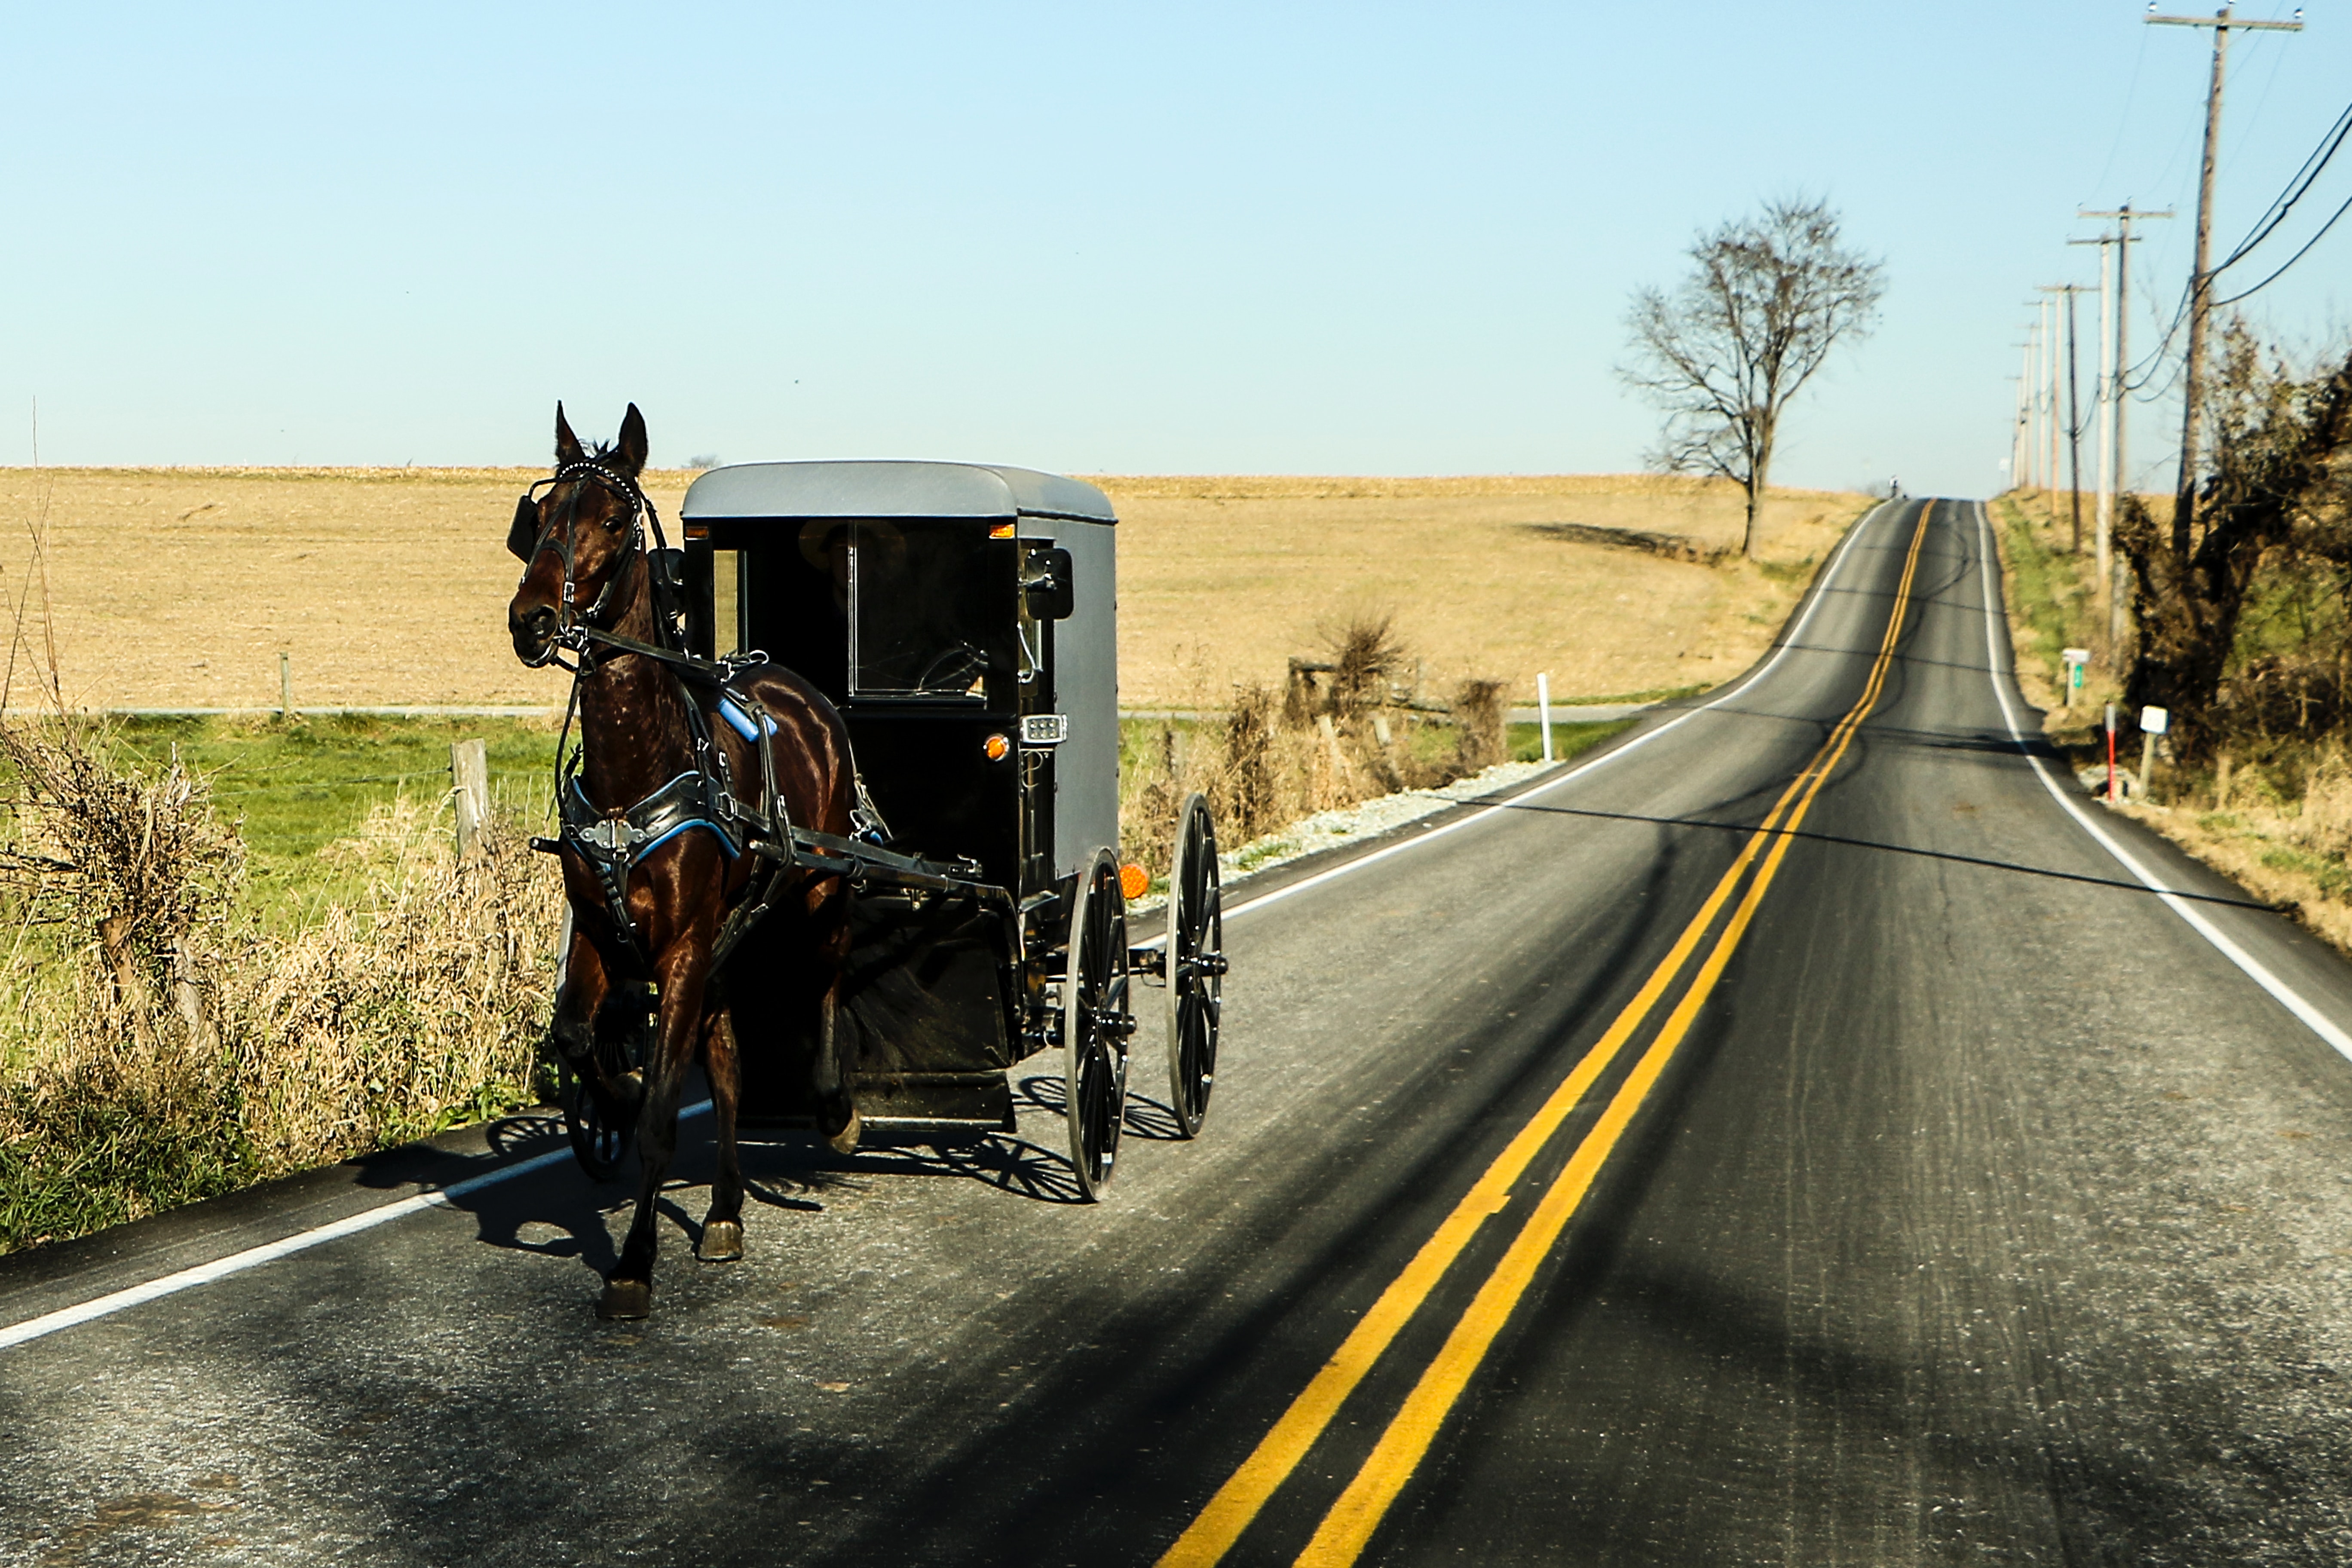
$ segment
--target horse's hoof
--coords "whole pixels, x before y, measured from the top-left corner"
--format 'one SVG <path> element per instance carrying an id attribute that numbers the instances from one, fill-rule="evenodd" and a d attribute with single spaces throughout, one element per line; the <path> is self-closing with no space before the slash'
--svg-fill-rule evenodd
<path id="1" fill-rule="evenodd" d="M 853 1106 L 843 1127 L 826 1137 L 827 1143 L 835 1152 L 845 1155 L 852 1153 L 858 1148 L 862 1131 L 862 1116 Z"/>
<path id="2" fill-rule="evenodd" d="M 597 1303 L 596 1313 L 599 1319 L 606 1321 L 635 1321 L 648 1318 L 651 1310 L 652 1293 L 649 1281 L 609 1279 Z"/>
<path id="3" fill-rule="evenodd" d="M 744 1255 L 742 1224 L 735 1220 L 712 1220 L 705 1223 L 697 1248 L 697 1258 L 707 1263 L 722 1263 L 740 1260 Z"/>

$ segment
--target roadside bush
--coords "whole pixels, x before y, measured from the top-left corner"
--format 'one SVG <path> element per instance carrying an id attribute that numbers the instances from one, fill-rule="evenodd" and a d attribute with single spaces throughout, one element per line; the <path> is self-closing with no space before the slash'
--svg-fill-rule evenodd
<path id="1" fill-rule="evenodd" d="M 500 823 L 476 860 L 456 863 L 445 810 L 410 798 L 378 810 L 359 836 L 321 852 L 363 868 L 369 895 L 362 907 L 331 907 L 289 931 L 267 931 L 239 902 L 244 861 L 236 832 L 215 812 L 205 783 L 175 762 L 153 773 L 119 765 L 101 729 L 66 721 L 0 724 L 0 757 L 14 786 L 0 858 L 0 898 L 18 930 L 0 993 L 0 1252 L 56 1239 L 534 1102 L 539 1040 L 550 1005 L 561 892 L 509 822 Z"/>
<path id="2" fill-rule="evenodd" d="M 1454 704 L 1457 769 L 1461 775 L 1474 773 L 1505 758 L 1505 714 L 1502 682 L 1474 678 L 1463 680 L 1456 689 Z"/>
<path id="3" fill-rule="evenodd" d="M 1506 759 L 1504 683 L 1473 678 L 1459 684 L 1451 708 L 1411 701 L 1413 659 L 1385 614 L 1360 611 L 1325 633 L 1323 658 L 1295 662 L 1289 686 L 1279 695 L 1261 683 L 1235 686 L 1223 711 L 1162 721 L 1152 730 L 1127 736 L 1122 755 L 1121 809 L 1124 855 L 1157 877 L 1165 872 L 1178 805 L 1193 790 L 1207 795 L 1227 851 L 1312 815 L 1402 790 L 1438 787 Z"/>

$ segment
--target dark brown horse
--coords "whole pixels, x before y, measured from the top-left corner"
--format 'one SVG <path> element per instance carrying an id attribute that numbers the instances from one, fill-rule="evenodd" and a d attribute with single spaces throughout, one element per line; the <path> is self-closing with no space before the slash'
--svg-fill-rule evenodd
<path id="1" fill-rule="evenodd" d="M 554 1047 L 590 1088 L 609 1127 L 635 1114 L 642 1174 L 632 1226 L 597 1306 L 601 1317 L 638 1318 L 650 1312 L 657 1196 L 674 1152 L 682 1083 L 698 1054 L 711 1086 L 718 1166 L 697 1256 L 712 1263 L 741 1258 L 743 1187 L 735 1140 L 744 1052 L 787 1051 L 812 1041 L 809 1083 L 821 1130 L 841 1149 L 856 1146 L 858 1121 L 835 1045 L 841 972 L 849 949 L 848 889 L 839 878 L 762 862 L 745 822 L 764 817 L 779 837 L 784 822 L 841 837 L 850 833 L 854 770 L 840 715 L 816 689 L 788 670 L 766 665 L 738 672 L 726 689 L 734 711 L 722 722 L 715 671 L 676 657 L 643 530 L 652 515 L 637 483 L 648 449 L 645 421 L 632 404 L 614 444 L 587 451 L 557 409 L 555 477 L 520 502 L 508 544 L 525 564 L 509 612 L 516 654 L 536 668 L 570 647 L 582 658 L 576 690 L 582 755 L 560 851 L 573 929 L 552 1026 Z M 645 981 L 657 988 L 657 1022 L 643 1075 L 614 1073 L 594 1037 L 608 999 Z M 769 909 L 715 973 L 713 952 L 732 910 L 754 896 Z M 779 1017 L 779 997 L 815 1010 L 814 1022 Z M 766 729 L 767 762 L 738 728 Z M 730 819 L 724 805 L 730 794 L 751 810 Z M 759 976 L 730 996 L 730 975 Z"/>

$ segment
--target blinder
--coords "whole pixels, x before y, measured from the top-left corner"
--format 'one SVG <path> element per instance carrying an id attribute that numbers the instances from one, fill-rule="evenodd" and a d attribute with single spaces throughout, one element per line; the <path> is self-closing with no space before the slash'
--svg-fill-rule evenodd
<path id="1" fill-rule="evenodd" d="M 538 503 L 530 494 L 526 493 L 519 499 L 514 518 L 507 542 L 507 547 L 516 557 L 529 563 L 539 534 L 540 521 Z"/>

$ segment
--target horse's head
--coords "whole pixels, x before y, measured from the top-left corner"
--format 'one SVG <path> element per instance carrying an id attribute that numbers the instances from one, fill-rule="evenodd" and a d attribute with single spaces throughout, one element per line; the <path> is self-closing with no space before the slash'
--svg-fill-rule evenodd
<path id="1" fill-rule="evenodd" d="M 509 630 L 519 658 L 534 667 L 548 663 L 558 652 L 558 634 L 583 623 L 609 629 L 629 604 L 625 579 L 640 552 L 646 507 L 637 481 L 649 450 L 645 421 L 634 403 L 628 408 L 615 443 L 586 451 L 570 428 L 559 402 L 556 421 L 556 470 L 519 500 L 507 545 L 525 564 L 509 608 Z"/>

